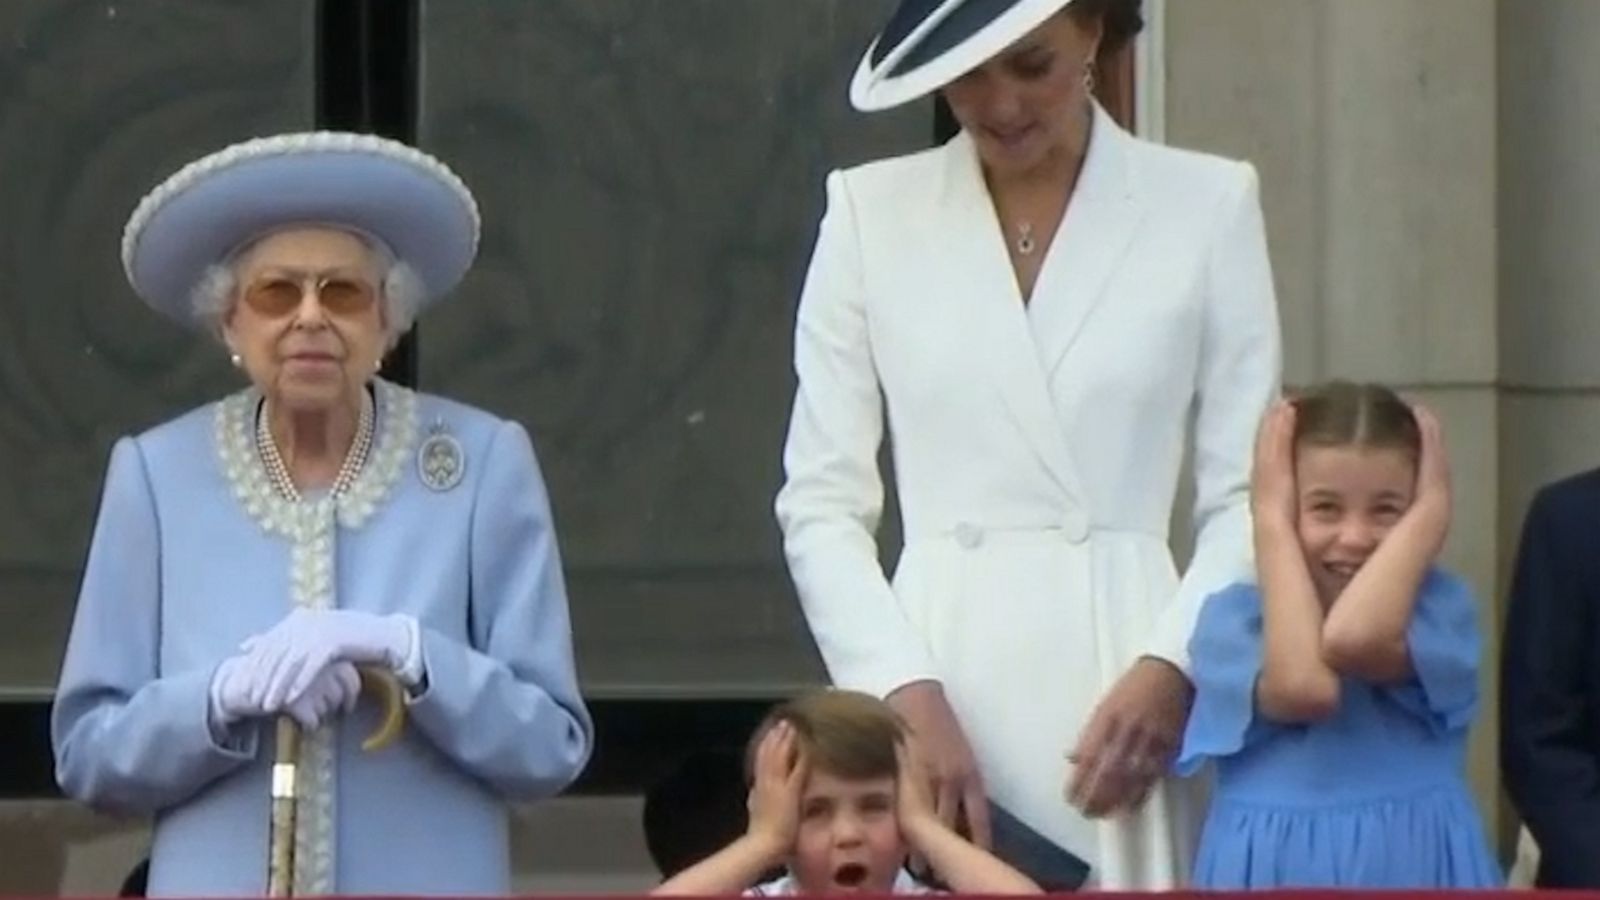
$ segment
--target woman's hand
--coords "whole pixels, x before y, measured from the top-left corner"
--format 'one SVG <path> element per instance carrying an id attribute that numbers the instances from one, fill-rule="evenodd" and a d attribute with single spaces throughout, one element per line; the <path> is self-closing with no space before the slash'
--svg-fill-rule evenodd
<path id="1" fill-rule="evenodd" d="M 339 661 L 327 667 L 315 678 L 302 696 L 286 706 L 283 712 L 290 716 L 305 730 L 314 730 L 336 713 L 347 715 L 354 711 L 362 689 L 361 678 L 355 666 L 349 662 Z"/>
<path id="2" fill-rule="evenodd" d="M 933 681 L 917 681 L 903 686 L 887 696 L 887 702 L 908 725 L 925 762 L 925 769 L 931 778 L 935 809 L 939 819 L 948 827 L 958 831 L 958 822 L 965 821 L 971 841 L 985 848 L 990 846 L 990 828 L 986 793 L 976 759 L 960 725 L 939 684 Z"/>
<path id="3" fill-rule="evenodd" d="M 938 815 L 930 782 L 928 768 L 915 735 L 908 735 L 905 740 L 896 746 L 897 766 L 896 789 L 896 815 L 902 831 L 908 838 L 930 823 L 944 827 Z"/>
<path id="4" fill-rule="evenodd" d="M 1101 817 L 1120 809 L 1134 810 L 1140 807 L 1154 787 L 1170 769 L 1180 746 L 1193 697 L 1193 687 L 1187 678 L 1169 662 L 1146 656 L 1138 661 L 1115 683 L 1096 708 L 1068 759 L 1076 766 L 1066 788 L 1067 801 L 1091 818 Z"/>
<path id="5" fill-rule="evenodd" d="M 1267 411 L 1258 430 L 1251 479 L 1251 503 L 1253 520 L 1260 527 L 1293 527 L 1298 515 L 1298 501 L 1294 465 L 1294 440 L 1296 409 L 1290 401 L 1280 400 Z"/>
<path id="6" fill-rule="evenodd" d="M 401 616 L 385 616 L 351 610 L 318 610 L 296 609 L 265 633 L 247 640 L 242 646 L 257 674 L 250 700 L 268 710 L 280 710 L 298 702 L 324 670 L 335 662 L 382 665 L 392 670 L 400 669 L 407 656 L 412 635 Z"/>
<path id="7" fill-rule="evenodd" d="M 335 713 L 347 714 L 353 711 L 361 691 L 360 677 L 355 667 L 347 662 L 337 662 L 321 670 L 301 697 L 281 706 L 268 706 L 260 698 L 267 697 L 270 672 L 260 661 L 242 653 L 224 661 L 215 672 L 209 689 L 210 719 L 219 728 L 226 728 L 246 719 L 267 717 L 282 713 L 291 716 L 303 729 L 314 730 Z"/>

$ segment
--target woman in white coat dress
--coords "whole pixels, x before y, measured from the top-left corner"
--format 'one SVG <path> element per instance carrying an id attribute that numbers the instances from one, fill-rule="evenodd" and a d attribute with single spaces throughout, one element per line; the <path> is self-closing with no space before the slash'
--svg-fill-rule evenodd
<path id="1" fill-rule="evenodd" d="M 1188 869 L 1199 811 L 1182 786 L 1165 779 L 1189 710 L 1186 644 L 1201 601 L 1215 589 L 1251 574 L 1247 498 L 1252 441 L 1260 417 L 1279 390 L 1280 338 L 1255 172 L 1246 164 L 1142 142 L 1126 133 L 1092 100 L 1093 60 L 1140 29 L 1139 0 L 904 0 L 861 63 L 850 92 L 858 109 L 881 109 L 941 90 L 963 130 L 943 147 L 830 174 L 828 203 L 798 310 L 795 355 L 798 385 L 785 453 L 786 482 L 776 501 L 788 562 L 809 623 L 835 683 L 886 696 L 927 743 L 944 815 L 962 817 L 982 841 L 990 798 L 1091 864 L 1099 887 L 1158 889 L 1181 883 Z M 887 424 L 906 539 L 891 582 L 879 566 L 875 543 L 884 492 L 877 460 Z M 1194 464 L 1196 551 L 1181 578 L 1169 550 L 1167 531 L 1188 443 Z"/>

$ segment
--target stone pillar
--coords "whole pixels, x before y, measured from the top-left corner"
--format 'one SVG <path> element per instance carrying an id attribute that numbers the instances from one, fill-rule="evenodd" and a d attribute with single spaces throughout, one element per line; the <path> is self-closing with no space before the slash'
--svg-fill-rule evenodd
<path id="1" fill-rule="evenodd" d="M 1481 597 L 1487 648 L 1482 677 L 1485 700 L 1474 735 L 1470 772 L 1490 828 L 1498 821 L 1494 696 L 1502 498 L 1493 488 L 1500 476 L 1496 206 L 1496 8 L 1493 0 L 1183 0 L 1166 4 L 1166 141 L 1250 160 L 1261 170 L 1266 218 L 1285 331 L 1286 380 L 1291 386 L 1337 377 L 1384 381 L 1438 410 L 1446 429 L 1456 486 L 1456 518 L 1443 563 L 1471 580 Z"/>
<path id="2" fill-rule="evenodd" d="M 1587 0 L 1502 1 L 1498 19 L 1499 165 L 1499 317 L 1501 402 L 1499 555 L 1503 584 L 1509 577 L 1526 507 L 1536 489 L 1549 481 L 1600 465 L 1600 161 L 1595 152 L 1600 129 L 1600 56 L 1594 52 L 1600 33 L 1600 4 Z M 1508 807 L 1504 818 L 1509 826 L 1515 817 Z"/>

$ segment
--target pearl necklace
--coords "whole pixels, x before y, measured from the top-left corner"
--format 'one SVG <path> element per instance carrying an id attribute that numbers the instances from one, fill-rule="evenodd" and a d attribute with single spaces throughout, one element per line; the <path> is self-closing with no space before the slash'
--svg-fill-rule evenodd
<path id="1" fill-rule="evenodd" d="M 356 435 L 335 479 L 329 496 L 338 497 L 347 492 L 365 466 L 373 442 L 373 404 L 363 391 L 363 398 Z M 258 451 L 271 482 L 279 494 L 291 502 L 300 503 L 302 497 L 289 472 L 270 430 L 264 399 L 257 417 L 256 442 Z"/>

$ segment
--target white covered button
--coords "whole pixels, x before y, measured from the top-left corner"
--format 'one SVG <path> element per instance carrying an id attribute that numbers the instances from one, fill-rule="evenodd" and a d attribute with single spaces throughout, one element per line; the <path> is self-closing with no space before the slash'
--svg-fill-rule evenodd
<path id="1" fill-rule="evenodd" d="M 1082 543 L 1088 538 L 1090 530 L 1086 518 L 1078 512 L 1069 512 L 1064 518 L 1061 525 L 1061 530 L 1067 540 L 1073 543 Z"/>
<path id="2" fill-rule="evenodd" d="M 983 532 L 981 528 L 970 523 L 963 522 L 956 525 L 953 532 L 954 537 L 958 545 L 966 549 L 974 549 L 982 543 L 983 537 Z"/>

